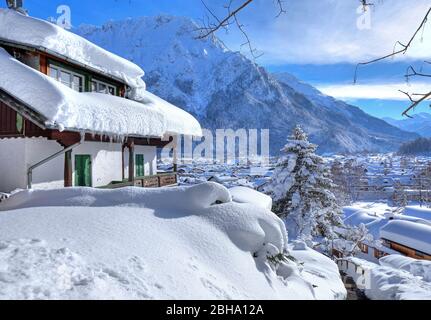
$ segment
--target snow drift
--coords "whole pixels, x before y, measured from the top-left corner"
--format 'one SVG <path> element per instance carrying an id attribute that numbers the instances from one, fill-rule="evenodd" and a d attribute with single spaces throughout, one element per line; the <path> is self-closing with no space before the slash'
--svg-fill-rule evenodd
<path id="1" fill-rule="evenodd" d="M 229 191 L 233 197 L 233 201 L 240 203 L 249 203 L 254 205 L 260 207 L 270 210 L 272 209 L 272 198 L 262 193 L 250 188 L 241 186 L 236 186 L 229 189 Z"/>
<path id="2" fill-rule="evenodd" d="M 189 187 L 154 189 L 128 188 L 117 190 L 101 190 L 82 188 L 45 191 L 22 191 L 0 204 L 0 288 L 0 298 L 13 299 L 208 299 L 344 299 L 346 294 L 335 263 L 299 242 L 289 246 L 284 223 L 270 211 L 253 205 L 231 202 L 232 196 L 226 188 L 213 182 Z"/>
<path id="3" fill-rule="evenodd" d="M 377 300 L 431 300 L 431 283 L 406 271 L 395 269 L 391 267 L 380 266 L 371 270 L 369 279 L 370 287 L 365 290 L 366 294 L 370 299 Z"/>
<path id="4" fill-rule="evenodd" d="M 417 260 L 397 254 L 392 254 L 379 259 L 379 264 L 372 263 L 364 259 L 350 257 L 339 261 L 342 270 L 355 281 L 359 288 L 364 289 L 366 296 L 373 300 L 431 300 L 431 261 L 425 261 Z M 350 262 L 348 266 L 345 261 Z"/>

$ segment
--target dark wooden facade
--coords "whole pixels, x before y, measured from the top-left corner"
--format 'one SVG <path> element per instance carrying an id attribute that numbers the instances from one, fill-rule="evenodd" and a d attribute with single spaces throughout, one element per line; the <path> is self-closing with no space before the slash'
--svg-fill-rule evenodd
<path id="1" fill-rule="evenodd" d="M 44 136 L 44 130 L 25 118 L 17 112 L 1 101 L 0 102 L 0 137 L 11 137 L 9 138 L 18 137 L 31 137 Z"/>
<path id="2" fill-rule="evenodd" d="M 401 244 L 386 239 L 382 239 L 385 246 L 389 247 L 391 249 L 401 253 L 402 254 L 409 257 L 416 259 L 423 260 L 427 260 L 431 261 L 431 255 L 428 254 Z"/>

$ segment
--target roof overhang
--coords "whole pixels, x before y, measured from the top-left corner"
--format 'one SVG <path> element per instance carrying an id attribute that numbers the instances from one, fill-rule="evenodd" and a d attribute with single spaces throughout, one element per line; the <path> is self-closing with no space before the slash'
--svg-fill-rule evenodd
<path id="1" fill-rule="evenodd" d="M 101 71 L 88 65 L 86 65 L 78 61 L 71 59 L 72 58 L 57 53 L 44 47 L 38 46 L 33 46 L 5 39 L 0 37 L 0 45 L 4 45 L 10 47 L 26 50 L 31 52 L 42 53 L 46 54 L 57 59 L 65 61 L 78 67 L 92 72 L 101 76 L 105 78 L 108 78 L 115 81 L 127 86 L 123 79 L 122 79 Z"/>

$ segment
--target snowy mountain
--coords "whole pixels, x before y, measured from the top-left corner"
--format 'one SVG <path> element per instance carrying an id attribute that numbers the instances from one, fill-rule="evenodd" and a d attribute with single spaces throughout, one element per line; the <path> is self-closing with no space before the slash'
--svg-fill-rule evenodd
<path id="1" fill-rule="evenodd" d="M 204 127 L 212 129 L 221 128 L 270 128 L 271 152 L 276 155 L 285 143 L 288 135 L 296 124 L 301 124 L 309 134 L 312 141 L 320 145 L 319 152 L 357 152 L 366 150 L 387 151 L 397 149 L 402 142 L 416 138 L 416 134 L 403 132 L 381 120 L 369 116 L 357 108 L 323 95 L 315 89 L 300 82 L 288 75 L 273 75 L 238 52 L 229 51 L 218 39 L 197 40 L 195 31 L 198 26 L 191 19 L 180 17 L 160 16 L 131 19 L 117 22 L 109 22 L 100 27 L 85 25 L 74 31 L 95 43 L 138 64 L 146 71 L 145 80 L 150 91 L 195 115 Z"/>
<path id="2" fill-rule="evenodd" d="M 405 131 L 411 132 L 415 132 L 423 137 L 431 137 L 431 113 L 420 113 L 413 115 L 413 118 L 409 118 L 401 120 L 397 120 L 392 118 L 382 118 L 384 120 L 392 125 L 397 127 Z"/>

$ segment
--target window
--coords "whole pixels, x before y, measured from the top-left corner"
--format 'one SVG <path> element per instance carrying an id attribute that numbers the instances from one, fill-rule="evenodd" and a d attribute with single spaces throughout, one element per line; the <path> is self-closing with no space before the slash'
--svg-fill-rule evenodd
<path id="1" fill-rule="evenodd" d="M 375 249 L 374 252 L 374 254 L 375 258 L 379 259 L 385 256 L 385 253 L 379 250 Z"/>
<path id="2" fill-rule="evenodd" d="M 72 89 L 79 92 L 83 92 L 84 76 L 63 68 L 54 65 L 50 65 L 49 68 L 49 76 L 51 77 Z"/>
<path id="3" fill-rule="evenodd" d="M 362 252 L 363 253 L 368 254 L 368 245 L 361 243 L 360 242 L 359 247 Z"/>
<path id="4" fill-rule="evenodd" d="M 21 115 L 17 113 L 16 116 L 16 129 L 18 133 L 22 133 L 23 131 L 24 124 L 24 120 L 22 116 Z"/>
<path id="5" fill-rule="evenodd" d="M 144 162 L 144 155 L 142 154 L 136 154 L 135 159 L 135 175 L 138 177 L 142 177 L 145 175 Z"/>
<path id="6" fill-rule="evenodd" d="M 94 78 L 91 82 L 91 91 L 94 92 L 103 93 L 112 95 L 116 95 L 116 87 L 103 82 L 98 80 L 94 80 Z"/>

